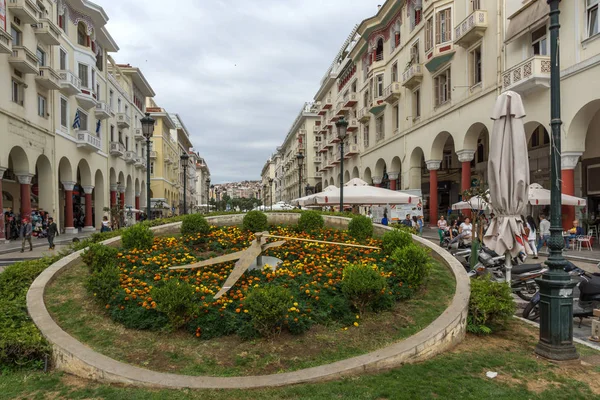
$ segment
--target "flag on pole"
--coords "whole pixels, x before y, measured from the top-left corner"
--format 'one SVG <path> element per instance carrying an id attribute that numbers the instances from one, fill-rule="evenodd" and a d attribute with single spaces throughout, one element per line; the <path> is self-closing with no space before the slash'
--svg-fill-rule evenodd
<path id="1" fill-rule="evenodd" d="M 97 121 L 96 130 L 96 134 L 99 134 L 100 133 L 101 125 L 101 121 L 99 118 Z"/>
<path id="2" fill-rule="evenodd" d="M 81 127 L 81 123 L 79 111 L 78 109 L 75 116 L 74 122 L 72 127 L 75 129 L 79 129 Z"/>

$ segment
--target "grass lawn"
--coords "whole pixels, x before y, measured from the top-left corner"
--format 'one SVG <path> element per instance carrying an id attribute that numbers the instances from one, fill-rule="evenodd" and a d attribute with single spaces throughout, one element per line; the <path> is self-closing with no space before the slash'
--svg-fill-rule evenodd
<path id="1" fill-rule="evenodd" d="M 594 365 L 594 360 L 600 359 L 600 353 L 587 349 L 581 358 L 587 363 L 573 362 L 562 364 L 550 363 L 535 356 L 533 351 L 537 338 L 535 329 L 515 320 L 508 331 L 489 337 L 476 337 L 469 334 L 465 341 L 451 352 L 424 363 L 409 365 L 378 375 L 366 375 L 333 382 L 310 385 L 301 385 L 275 389 L 246 391 L 149 390 L 97 384 L 61 373 L 10 373 L 0 377 L 0 399 L 153 399 L 308 399 L 495 399 L 538 399 L 542 400 L 565 399 L 588 399 L 600 398 L 600 373 Z M 485 378 L 486 371 L 494 371 L 500 374 L 494 379 Z"/>
<path id="2" fill-rule="evenodd" d="M 363 354 L 412 335 L 427 326 L 445 310 L 454 295 L 455 281 L 450 271 L 436 262 L 426 285 L 413 299 L 399 303 L 392 311 L 376 314 L 370 313 L 360 318 L 358 328 L 352 326 L 345 329 L 339 325 L 313 327 L 309 332 L 298 336 L 283 334 L 273 340 L 259 339 L 246 342 L 235 336 L 217 338 L 205 341 L 195 338 L 187 332 L 157 332 L 130 330 L 111 320 L 104 311 L 88 294 L 82 285 L 88 270 L 83 266 L 74 267 L 59 276 L 48 288 L 45 299 L 49 310 L 55 320 L 63 329 L 82 342 L 99 352 L 120 361 L 158 371 L 192 375 L 230 376 L 269 374 L 295 370 L 324 364 Z"/>

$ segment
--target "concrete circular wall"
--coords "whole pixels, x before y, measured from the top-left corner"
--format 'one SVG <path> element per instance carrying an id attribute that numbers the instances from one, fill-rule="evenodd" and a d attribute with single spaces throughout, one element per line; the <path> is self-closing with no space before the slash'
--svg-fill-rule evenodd
<path id="1" fill-rule="evenodd" d="M 91 349 L 62 330 L 51 317 L 44 302 L 45 287 L 64 270 L 81 262 L 80 257 L 83 250 L 69 255 L 49 267 L 34 281 L 27 294 L 27 307 L 34 322 L 52 346 L 54 367 L 77 376 L 107 383 L 117 383 L 145 387 L 161 388 L 234 389 L 271 387 L 336 379 L 343 376 L 382 371 L 408 363 L 422 361 L 451 348 L 463 339 L 466 329 L 470 284 L 464 268 L 448 253 L 436 245 L 414 235 L 415 241 L 432 250 L 432 254 L 452 272 L 456 280 L 456 291 L 450 306 L 431 324 L 417 334 L 381 349 L 359 356 L 321 366 L 280 374 L 256 376 L 230 377 L 189 376 L 158 372 L 126 364 L 107 357 Z M 241 225 L 243 214 L 207 217 L 210 223 L 217 226 Z M 295 224 L 299 217 L 299 213 L 268 213 L 270 224 Z M 334 216 L 324 216 L 327 227 L 346 228 L 350 219 Z M 179 233 L 181 222 L 152 228 L 156 234 Z M 120 236 L 102 243 L 115 246 L 120 245 Z M 381 234 L 392 228 L 376 225 L 375 234 Z"/>

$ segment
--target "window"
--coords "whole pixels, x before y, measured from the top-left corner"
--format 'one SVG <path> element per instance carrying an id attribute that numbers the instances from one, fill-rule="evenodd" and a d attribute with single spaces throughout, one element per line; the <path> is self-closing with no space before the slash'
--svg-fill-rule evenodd
<path id="1" fill-rule="evenodd" d="M 150 165 L 150 174 L 153 175 L 154 173 L 154 162 L 151 162 Z"/>
<path id="2" fill-rule="evenodd" d="M 78 25 L 77 32 L 77 41 L 79 45 L 87 47 L 89 46 L 89 38 L 87 34 L 86 25 L 82 22 L 81 21 Z"/>
<path id="3" fill-rule="evenodd" d="M 384 78 L 383 74 L 379 74 L 381 75 L 377 75 L 376 80 L 376 97 L 381 97 L 383 96 L 384 88 Z"/>
<path id="4" fill-rule="evenodd" d="M 532 33 L 532 49 L 533 55 L 540 55 L 544 56 L 548 55 L 547 29 L 545 25 Z"/>
<path id="5" fill-rule="evenodd" d="M 96 85 L 96 97 L 98 101 L 101 101 L 100 90 L 100 85 L 98 82 Z"/>
<path id="6" fill-rule="evenodd" d="M 377 42 L 376 50 L 376 54 L 375 61 L 379 61 L 383 60 L 383 56 L 384 42 L 382 38 L 380 38 Z"/>
<path id="7" fill-rule="evenodd" d="M 129 136 L 125 137 L 125 148 L 128 152 L 129 150 L 129 137 L 127 137 Z"/>
<path id="8" fill-rule="evenodd" d="M 369 147 L 369 125 L 365 125 L 364 128 L 363 135 L 364 133 L 364 145 L 365 149 Z"/>
<path id="9" fill-rule="evenodd" d="M 38 66 L 46 66 L 46 53 L 38 47 L 36 51 L 36 53 L 38 60 Z"/>
<path id="10" fill-rule="evenodd" d="M 450 67 L 434 78 L 435 103 L 436 107 L 444 104 L 451 99 L 451 72 Z"/>
<path id="11" fill-rule="evenodd" d="M 22 106 L 24 105 L 24 85 L 20 82 L 13 79 L 12 82 L 12 101 Z"/>
<path id="12" fill-rule="evenodd" d="M 114 99 L 114 94 L 113 90 L 110 90 L 109 93 L 109 105 L 111 110 L 115 109 L 114 108 L 114 104 L 113 97 Z"/>
<path id="13" fill-rule="evenodd" d="M 80 79 L 82 87 L 89 88 L 88 75 L 88 66 L 84 64 L 78 64 L 79 79 Z"/>
<path id="14" fill-rule="evenodd" d="M 425 52 L 429 52 L 433 47 L 433 17 L 431 17 L 426 21 L 425 28 Z"/>
<path id="15" fill-rule="evenodd" d="M 451 10 L 452 9 L 448 8 L 437 13 L 436 22 L 436 44 L 439 44 L 447 42 L 451 40 L 452 27 L 451 14 Z"/>
<path id="16" fill-rule="evenodd" d="M 421 22 L 422 16 L 422 0 L 414 0 L 409 3 L 409 8 L 408 13 L 410 20 L 411 27 L 411 31 Z"/>
<path id="17" fill-rule="evenodd" d="M 60 122 L 62 127 L 67 128 L 68 126 L 68 103 L 66 98 L 62 97 L 60 99 Z"/>
<path id="18" fill-rule="evenodd" d="M 103 56 L 103 48 L 99 45 L 98 44 L 96 59 L 96 66 L 99 71 L 103 71 L 103 63 L 104 65 Z"/>
<path id="19" fill-rule="evenodd" d="M 118 131 L 119 143 L 123 145 L 124 144 L 123 142 L 123 138 L 122 131 Z"/>
<path id="20" fill-rule="evenodd" d="M 599 33 L 598 11 L 598 7 L 600 0 L 587 0 L 587 37 L 591 37 Z"/>
<path id="21" fill-rule="evenodd" d="M 411 58 L 410 63 L 413 64 L 417 64 L 420 62 L 419 49 L 419 42 L 417 41 L 415 41 L 413 45 L 411 47 L 411 54 L 410 52 Z"/>
<path id="22" fill-rule="evenodd" d="M 471 76 L 471 86 L 477 85 L 477 84 L 481 83 L 482 79 L 482 66 L 481 47 L 478 47 L 470 52 Z"/>
<path id="23" fill-rule="evenodd" d="M 13 46 L 21 46 L 22 44 L 22 32 L 11 25 L 11 29 L 12 43 Z"/>
<path id="24" fill-rule="evenodd" d="M 413 92 L 413 119 L 415 119 L 420 118 L 421 114 L 421 108 L 420 89 L 418 89 Z"/>
<path id="25" fill-rule="evenodd" d="M 90 88 L 93 90 L 96 86 L 95 71 L 96 70 L 92 69 L 91 74 L 91 84 Z"/>
<path id="26" fill-rule="evenodd" d="M 60 70 L 67 70 L 67 55 L 66 51 L 61 48 L 59 51 L 59 64 Z"/>
<path id="27" fill-rule="evenodd" d="M 473 12 L 477 10 L 481 10 L 481 5 L 480 7 L 481 0 L 470 0 L 471 6 L 471 11 Z"/>
<path id="28" fill-rule="evenodd" d="M 39 94 L 38 95 L 38 115 L 41 117 L 46 118 L 47 116 L 47 99 L 43 96 Z"/>
<path id="29" fill-rule="evenodd" d="M 111 125 L 110 128 L 110 142 L 114 142 L 114 137 L 115 129 L 114 125 Z"/>
<path id="30" fill-rule="evenodd" d="M 396 104 L 393 109 L 393 110 L 394 130 L 397 131 L 399 130 L 400 124 L 400 109 L 399 104 Z"/>
<path id="31" fill-rule="evenodd" d="M 88 131 L 88 115 L 80 109 L 78 109 L 78 111 L 80 119 L 80 126 L 79 130 L 82 131 Z"/>
<path id="32" fill-rule="evenodd" d="M 118 111 L 120 114 L 121 110 L 121 102 L 122 104 L 120 97 L 118 100 Z"/>
<path id="33" fill-rule="evenodd" d="M 385 135 L 384 128 L 384 115 L 382 115 L 376 118 L 376 141 L 378 142 L 384 139 Z"/>
<path id="34" fill-rule="evenodd" d="M 396 63 L 394 63 L 392 67 L 391 73 L 392 83 L 394 82 L 398 82 L 399 81 L 398 74 L 398 64 Z"/>
<path id="35" fill-rule="evenodd" d="M 441 168 L 444 169 L 449 170 L 452 166 L 452 153 L 450 152 L 444 152 L 443 155 L 443 160 Z"/>

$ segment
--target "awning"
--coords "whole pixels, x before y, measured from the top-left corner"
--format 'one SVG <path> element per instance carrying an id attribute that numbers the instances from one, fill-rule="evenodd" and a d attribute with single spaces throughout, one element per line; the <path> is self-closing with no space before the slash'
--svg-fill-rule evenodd
<path id="1" fill-rule="evenodd" d="M 546 1 L 547 0 L 538 0 L 531 3 L 508 18 L 510 22 L 505 35 L 505 43 L 508 43 L 518 38 L 531 30 L 539 28 L 540 24 L 548 18 L 550 8 Z"/>
<path id="2" fill-rule="evenodd" d="M 385 109 L 386 108 L 386 104 L 382 104 L 384 105 L 375 106 L 373 107 L 369 110 L 370 112 L 371 113 L 375 115 L 379 113 Z"/>
<path id="3" fill-rule="evenodd" d="M 429 72 L 432 73 L 438 70 L 441 66 L 445 64 L 451 60 L 455 53 L 456 52 L 452 52 L 450 53 L 444 54 L 434 58 L 425 65 Z"/>

